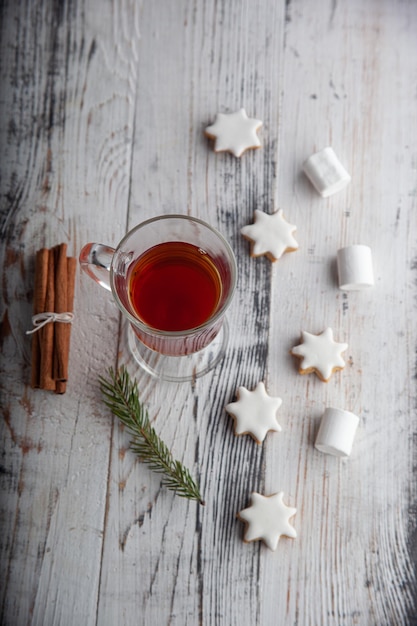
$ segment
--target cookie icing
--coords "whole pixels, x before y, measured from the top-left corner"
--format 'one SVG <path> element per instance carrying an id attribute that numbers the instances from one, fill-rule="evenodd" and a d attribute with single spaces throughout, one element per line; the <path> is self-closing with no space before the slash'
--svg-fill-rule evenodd
<path id="1" fill-rule="evenodd" d="M 302 343 L 291 350 L 291 354 L 302 359 L 300 365 L 299 373 L 306 374 L 314 371 L 324 383 L 329 380 L 333 372 L 345 368 L 345 362 L 340 354 L 347 349 L 348 344 L 334 341 L 332 328 L 328 328 L 319 335 L 314 335 L 304 331 L 302 333 Z"/>
<path id="2" fill-rule="evenodd" d="M 238 400 L 226 405 L 225 409 L 234 419 L 234 430 L 236 435 L 249 434 L 257 443 L 261 443 L 265 438 L 268 431 L 282 431 L 281 427 L 277 421 L 276 414 L 282 403 L 281 398 L 268 395 L 263 382 L 259 382 L 255 389 L 251 391 L 242 386 L 238 388 L 237 394 Z"/>
<path id="3" fill-rule="evenodd" d="M 231 153 L 236 157 L 240 157 L 246 150 L 258 148 L 261 146 L 257 131 L 262 125 L 262 121 L 254 118 L 249 118 L 244 108 L 242 108 L 238 111 L 233 113 L 227 114 L 218 113 L 214 124 L 206 127 L 205 132 L 206 136 L 215 140 L 215 144 L 214 148 L 215 152 L 227 151 Z"/>
<path id="4" fill-rule="evenodd" d="M 296 513 L 297 509 L 286 506 L 283 502 L 283 497 L 284 493 L 280 492 L 269 496 L 264 496 L 254 491 L 251 495 L 251 506 L 239 512 L 237 516 L 240 520 L 246 523 L 246 527 L 244 535 L 244 541 L 249 542 L 258 540 L 262 540 L 271 550 L 275 551 L 277 547 L 279 540 L 282 535 L 292 538 L 296 538 L 297 534 L 293 526 L 289 523 L 289 519 Z"/>
<path id="5" fill-rule="evenodd" d="M 293 235 L 297 227 L 289 223 L 284 219 L 282 209 L 271 215 L 259 210 L 255 210 L 254 215 L 254 223 L 243 227 L 240 232 L 244 237 L 251 241 L 252 245 L 251 255 L 255 257 L 265 255 L 272 261 L 278 260 L 284 253 L 297 250 L 299 246 Z"/>

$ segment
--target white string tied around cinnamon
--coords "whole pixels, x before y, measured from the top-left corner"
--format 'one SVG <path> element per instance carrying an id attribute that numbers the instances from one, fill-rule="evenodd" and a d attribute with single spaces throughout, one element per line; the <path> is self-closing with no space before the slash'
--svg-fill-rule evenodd
<path id="1" fill-rule="evenodd" d="M 74 318 L 74 314 L 70 312 L 57 313 L 53 312 L 45 312 L 34 315 L 32 318 L 32 321 L 34 328 L 30 330 L 26 331 L 26 334 L 31 334 L 36 332 L 49 323 L 54 322 L 67 323 L 71 324 Z"/>

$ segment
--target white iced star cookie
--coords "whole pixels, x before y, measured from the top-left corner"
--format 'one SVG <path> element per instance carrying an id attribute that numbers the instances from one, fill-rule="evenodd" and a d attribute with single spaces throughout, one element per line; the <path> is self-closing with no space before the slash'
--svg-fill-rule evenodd
<path id="1" fill-rule="evenodd" d="M 211 139 L 215 139 L 215 144 L 214 148 L 215 152 L 227 151 L 231 153 L 236 157 L 240 157 L 246 150 L 259 148 L 261 144 L 256 131 L 262 126 L 262 121 L 257 119 L 248 117 L 244 108 L 234 113 L 226 114 L 218 113 L 215 122 L 205 129 L 205 135 Z"/>
<path id="2" fill-rule="evenodd" d="M 324 382 L 328 382 L 333 372 L 343 369 L 345 367 L 345 363 L 341 355 L 347 348 L 349 344 L 334 341 L 332 328 L 328 328 L 319 335 L 314 335 L 304 331 L 302 333 L 302 343 L 291 350 L 290 353 L 298 358 L 302 359 L 300 364 L 299 371 L 300 374 L 307 374 L 313 372 Z"/>
<path id="3" fill-rule="evenodd" d="M 293 526 L 289 523 L 289 519 L 296 513 L 296 509 L 286 506 L 283 502 L 283 491 L 269 496 L 264 496 L 254 491 L 251 495 L 251 506 L 241 511 L 237 515 L 238 519 L 246 523 L 244 538 L 245 542 L 261 540 L 272 550 L 276 550 L 279 540 L 282 535 L 292 538 L 296 538 L 297 534 Z"/>
<path id="4" fill-rule="evenodd" d="M 277 421 L 276 414 L 282 403 L 281 398 L 268 396 L 263 382 L 259 382 L 255 389 L 251 391 L 242 386 L 238 388 L 237 395 L 238 400 L 226 405 L 225 410 L 233 417 L 235 422 L 234 426 L 235 434 L 238 435 L 249 434 L 259 444 L 263 442 L 268 431 L 282 431 L 281 427 Z"/>
<path id="5" fill-rule="evenodd" d="M 273 262 L 277 260 L 285 253 L 297 250 L 299 246 L 293 235 L 296 229 L 295 225 L 290 224 L 284 219 L 282 210 L 272 214 L 268 214 L 259 210 L 255 210 L 253 224 L 245 226 L 241 229 L 241 234 L 251 242 L 251 256 L 256 257 L 265 255 Z"/>

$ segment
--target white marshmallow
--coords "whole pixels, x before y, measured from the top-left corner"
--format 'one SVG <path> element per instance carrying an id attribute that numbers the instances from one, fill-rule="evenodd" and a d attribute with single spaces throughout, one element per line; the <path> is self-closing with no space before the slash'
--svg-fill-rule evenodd
<path id="1" fill-rule="evenodd" d="M 339 285 L 340 289 L 346 291 L 362 290 L 374 285 L 374 280 L 371 249 L 365 245 L 356 244 L 339 249 L 337 253 L 337 262 Z"/>
<path id="2" fill-rule="evenodd" d="M 322 197 L 327 197 L 345 188 L 351 182 L 351 177 L 340 162 L 334 151 L 331 147 L 327 147 L 322 150 L 310 156 L 303 164 L 303 170 L 306 175 Z"/>
<path id="3" fill-rule="evenodd" d="M 341 457 L 345 457 L 350 455 L 353 442 L 357 427 L 359 423 L 359 418 L 351 412 L 339 409 L 331 408 L 326 408 L 321 420 L 315 443 L 315 447 L 321 452 Z"/>

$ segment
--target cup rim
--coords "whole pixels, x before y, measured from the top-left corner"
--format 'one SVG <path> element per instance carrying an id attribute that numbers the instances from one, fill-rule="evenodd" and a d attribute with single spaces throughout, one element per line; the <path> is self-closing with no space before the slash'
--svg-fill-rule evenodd
<path id="1" fill-rule="evenodd" d="M 173 338 L 189 337 L 202 331 L 210 326 L 214 326 L 222 318 L 230 304 L 236 288 L 237 280 L 237 264 L 234 252 L 228 241 L 218 230 L 202 219 L 193 216 L 173 213 L 174 214 L 164 214 L 150 218 L 138 224 L 127 232 L 118 244 L 115 250 L 110 267 L 110 285 L 113 296 L 118 307 L 131 323 L 141 331 L 145 333 L 160 337 Z M 229 292 L 222 306 L 204 323 L 192 328 L 179 331 L 166 331 L 155 328 L 146 324 L 138 318 L 134 316 L 129 312 L 121 301 L 115 287 L 113 262 L 118 252 L 129 238 L 137 231 L 150 224 L 157 221 L 164 221 L 176 219 L 197 223 L 207 228 L 219 238 L 226 250 L 230 261 L 231 271 L 231 278 Z"/>

